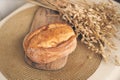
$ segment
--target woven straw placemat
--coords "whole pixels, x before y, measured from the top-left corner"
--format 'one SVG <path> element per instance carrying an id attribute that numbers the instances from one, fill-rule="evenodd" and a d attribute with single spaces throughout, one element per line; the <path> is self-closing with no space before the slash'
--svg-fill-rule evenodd
<path id="1" fill-rule="evenodd" d="M 86 46 L 79 42 L 78 40 L 78 45 L 75 51 L 70 55 L 67 63 L 64 68 L 61 69 L 56 71 L 47 71 L 35 69 L 26 64 L 24 60 L 24 53 L 22 45 L 23 40 L 26 34 L 29 32 L 31 23 L 34 15 L 38 7 L 32 7 L 18 13 L 9 19 L 0 29 L 0 71 L 4 74 L 7 79 L 12 80 L 85 80 L 89 77 L 95 72 L 99 65 L 101 61 L 101 56 L 93 53 L 85 47 Z M 93 59 L 89 59 L 88 56 L 91 56 L 92 58 Z"/>

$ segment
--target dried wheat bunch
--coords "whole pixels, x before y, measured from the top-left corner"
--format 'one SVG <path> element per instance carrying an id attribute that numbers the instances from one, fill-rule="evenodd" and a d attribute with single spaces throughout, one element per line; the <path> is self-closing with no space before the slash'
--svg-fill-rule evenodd
<path id="1" fill-rule="evenodd" d="M 114 4 L 110 2 L 108 3 L 99 3 L 87 4 L 87 2 L 84 3 L 84 6 L 83 6 L 68 2 L 69 1 L 63 0 L 63 2 L 61 2 L 65 4 L 63 4 L 59 3 L 62 1 L 58 0 L 58 4 L 57 5 L 53 4 L 56 6 L 62 17 L 65 21 L 72 25 L 77 35 L 82 35 L 82 37 L 81 42 L 82 42 L 87 45 L 88 48 L 96 53 L 102 54 L 102 55 L 104 58 L 110 55 L 107 54 L 106 56 L 105 51 L 106 46 L 110 52 L 111 49 L 115 49 L 115 46 L 111 39 L 112 38 L 116 36 L 116 32 L 117 32 L 119 27 L 115 25 L 119 25 L 120 23 L 120 13 L 118 13 L 117 8 L 117 7 L 113 5 Z"/>

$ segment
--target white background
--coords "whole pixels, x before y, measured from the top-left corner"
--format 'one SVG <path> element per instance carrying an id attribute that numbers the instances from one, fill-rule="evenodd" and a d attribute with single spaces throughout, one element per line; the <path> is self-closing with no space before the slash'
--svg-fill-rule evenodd
<path id="1" fill-rule="evenodd" d="M 24 0 L 0 0 L 0 20 L 2 20 L 4 18 L 16 9 L 20 7 L 21 6 L 27 2 Z M 105 80 L 120 80 L 120 67 L 117 67 L 116 65 L 116 67 L 112 72 L 110 76 L 107 76 L 109 77 Z M 1 73 L 0 74 L 0 80 L 5 80 L 5 77 L 4 79 Z"/>
<path id="2" fill-rule="evenodd" d="M 22 5 L 27 1 L 23 0 L 0 0 L 0 20 L 9 14 Z"/>

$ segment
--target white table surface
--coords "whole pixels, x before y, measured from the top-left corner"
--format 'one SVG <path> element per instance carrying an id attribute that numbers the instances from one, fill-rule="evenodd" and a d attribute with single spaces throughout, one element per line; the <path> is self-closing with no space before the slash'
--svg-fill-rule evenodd
<path id="1" fill-rule="evenodd" d="M 1 20 L 11 13 L 16 9 L 23 5 L 23 4 L 27 2 L 24 0 L 0 0 L 0 20 Z M 113 70 L 111 74 L 106 80 L 120 80 L 120 67 L 116 66 L 114 70 Z M 1 72 L 0 74 L 0 80 L 8 80 L 6 79 L 5 78 L 2 74 Z"/>
<path id="2" fill-rule="evenodd" d="M 27 1 L 24 0 L 0 0 L 0 20 L 4 18 L 4 17 L 8 15 L 16 9 L 21 6 Z"/>

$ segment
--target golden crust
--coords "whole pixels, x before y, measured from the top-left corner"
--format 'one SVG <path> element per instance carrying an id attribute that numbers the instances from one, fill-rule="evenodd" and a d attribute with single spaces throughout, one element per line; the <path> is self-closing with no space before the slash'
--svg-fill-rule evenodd
<path id="1" fill-rule="evenodd" d="M 37 63 L 48 63 L 53 61 L 64 56 L 66 56 L 70 53 L 75 49 L 77 43 L 75 34 L 71 27 L 69 25 L 60 23 L 55 23 L 53 24 L 49 24 L 48 26 L 44 26 L 36 30 L 29 34 L 25 37 L 24 42 L 23 44 L 26 55 L 33 61 Z"/>
<path id="2" fill-rule="evenodd" d="M 34 34 L 36 35 L 32 37 L 29 44 L 29 47 L 33 48 L 40 47 L 46 48 L 58 46 L 57 45 L 64 41 L 68 40 L 71 36 L 75 35 L 73 31 L 70 26 L 69 26 L 66 24 L 51 24 L 47 26 L 43 26 L 44 29 L 38 33 Z"/>

